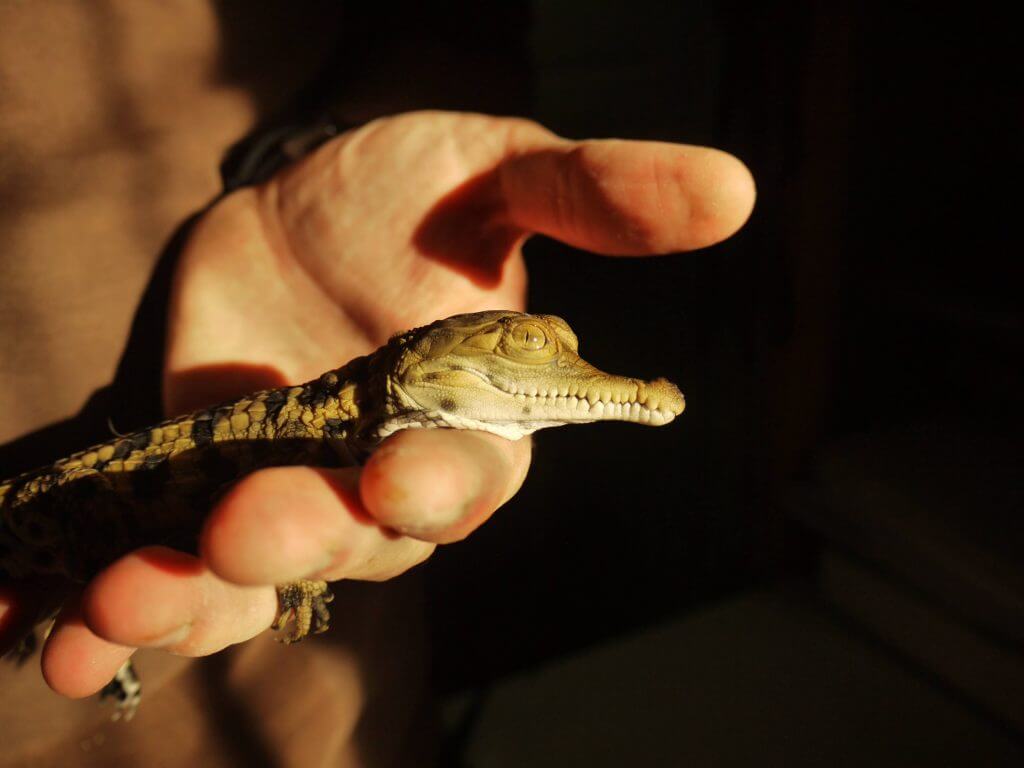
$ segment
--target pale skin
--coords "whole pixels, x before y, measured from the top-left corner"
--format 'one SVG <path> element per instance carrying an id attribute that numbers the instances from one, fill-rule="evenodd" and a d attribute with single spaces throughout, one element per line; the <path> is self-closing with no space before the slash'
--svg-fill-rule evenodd
<path id="1" fill-rule="evenodd" d="M 524 307 L 526 276 L 520 247 L 535 232 L 602 255 L 643 256 L 698 249 L 726 239 L 744 224 L 756 194 L 750 174 L 736 158 L 714 149 L 661 143 L 618 141 L 567 141 L 526 120 L 425 111 L 379 120 L 337 138 L 261 187 L 235 192 L 211 210 L 197 225 L 179 263 L 170 311 L 164 394 L 168 413 L 177 414 L 259 388 L 303 381 L 377 347 L 392 333 L 460 312 Z M 437 545 L 465 538 L 518 490 L 530 464 L 530 443 L 473 432 L 412 430 L 389 438 L 364 467 L 333 470 L 277 468 L 254 473 L 235 486 L 217 505 L 204 525 L 199 558 L 153 547 L 126 556 L 99 574 L 63 609 L 42 653 L 43 677 L 56 692 L 77 698 L 100 690 L 137 647 L 159 647 L 185 656 L 204 656 L 265 631 L 273 620 L 277 603 L 273 585 L 300 578 L 384 580 L 396 576 L 428 558 Z"/>

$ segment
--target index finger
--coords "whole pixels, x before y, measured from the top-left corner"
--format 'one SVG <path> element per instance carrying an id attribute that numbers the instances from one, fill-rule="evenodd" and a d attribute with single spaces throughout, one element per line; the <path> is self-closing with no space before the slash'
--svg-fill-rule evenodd
<path id="1" fill-rule="evenodd" d="M 360 494 L 367 510 L 378 523 L 409 536 L 436 543 L 446 543 L 464 538 L 489 518 L 495 510 L 511 498 L 523 483 L 530 463 L 531 443 L 528 439 L 510 441 L 485 432 L 442 429 L 413 429 L 400 432 L 387 440 L 369 459 L 361 475 Z"/>

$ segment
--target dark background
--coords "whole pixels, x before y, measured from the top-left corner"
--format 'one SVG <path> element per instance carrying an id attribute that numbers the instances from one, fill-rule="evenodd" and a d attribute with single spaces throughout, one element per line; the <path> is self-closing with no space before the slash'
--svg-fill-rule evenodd
<path id="1" fill-rule="evenodd" d="M 534 468 L 521 494 L 467 543 L 444 548 L 427 567 L 435 681 L 442 693 L 491 690 L 589 652 L 766 593 L 828 624 L 825 640 L 881 659 L 863 703 L 842 703 L 858 662 L 844 650 L 820 667 L 821 706 L 851 710 L 853 736 L 809 757 L 768 727 L 737 721 L 730 726 L 782 764 L 881 764 L 876 748 L 893 764 L 985 764 L 1018 752 L 1024 727 L 1024 582 L 1020 458 L 1022 326 L 1016 176 L 1021 167 L 1020 58 L 1007 21 L 977 5 L 943 13 L 926 4 L 537 2 L 494 14 L 463 6 L 440 25 L 447 47 L 493 68 L 495 88 L 438 66 L 465 90 L 429 104 L 530 115 L 567 137 L 614 136 L 714 145 L 737 155 L 752 168 L 760 194 L 754 216 L 736 238 L 703 252 L 647 261 L 601 260 L 539 238 L 528 244 L 532 309 L 566 316 L 580 335 L 585 356 L 606 370 L 672 378 L 687 394 L 688 410 L 673 428 L 647 431 L 627 425 L 603 425 L 538 434 Z M 791 669 L 769 657 L 760 670 L 782 692 L 767 705 L 802 718 L 814 681 L 788 687 Z M 902 702 L 896 674 L 954 707 L 978 729 L 951 725 L 928 704 Z M 706 691 L 678 689 L 665 698 L 689 740 L 722 736 L 686 730 L 684 715 Z M 734 631 L 750 632 L 739 652 L 758 652 L 757 608 L 747 624 L 740 606 Z M 488 699 L 479 696 L 461 724 L 469 741 Z M 597 665 L 588 675 L 599 698 L 616 675 Z M 744 689 L 725 663 L 709 688 Z M 879 739 L 864 723 L 875 716 L 898 725 Z M 609 723 L 595 718 L 583 730 L 597 741 Z M 784 725 L 814 742 L 815 723 Z M 533 701 L 534 717 L 567 716 Z M 796 646 L 808 639 L 797 621 L 788 630 Z M 654 738 L 642 724 L 633 734 L 634 743 Z M 704 749 L 717 765 L 733 752 Z M 915 741 L 929 732 L 939 746 Z M 1009 751 L 987 751 L 986 738 Z"/>

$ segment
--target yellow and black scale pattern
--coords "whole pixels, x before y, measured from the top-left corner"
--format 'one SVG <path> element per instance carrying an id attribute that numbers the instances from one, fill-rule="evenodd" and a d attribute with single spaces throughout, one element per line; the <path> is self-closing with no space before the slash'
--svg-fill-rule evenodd
<path id="1" fill-rule="evenodd" d="M 354 463 L 360 454 L 355 437 L 369 372 L 367 358 L 361 358 L 303 385 L 263 391 L 99 444 L 0 484 L 0 577 L 20 578 L 54 574 L 84 582 L 114 560 L 142 545 L 163 544 L 194 553 L 202 520 L 229 485 L 247 473 L 269 466 L 293 465 L 336 466 Z"/>

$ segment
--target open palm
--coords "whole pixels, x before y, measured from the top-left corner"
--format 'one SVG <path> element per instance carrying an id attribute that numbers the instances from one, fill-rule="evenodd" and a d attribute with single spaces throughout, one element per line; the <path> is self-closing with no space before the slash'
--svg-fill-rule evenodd
<path id="1" fill-rule="evenodd" d="M 379 120 L 333 140 L 262 186 L 233 193 L 198 223 L 178 267 L 170 314 L 164 397 L 169 413 L 180 413 L 260 388 L 308 380 L 380 345 L 393 333 L 459 312 L 523 306 L 527 279 L 519 247 L 528 235 L 539 232 L 600 254 L 641 255 L 694 249 L 720 241 L 742 226 L 753 205 L 754 188 L 747 170 L 733 157 L 712 149 L 648 142 L 607 141 L 569 142 L 528 121 L 426 111 Z M 77 609 L 65 612 L 44 648 L 43 669 L 50 686 L 70 696 L 98 691 L 136 646 L 157 646 L 188 655 L 204 655 L 253 636 L 270 625 L 277 605 L 273 585 L 301 577 L 383 579 L 397 574 L 428 557 L 435 545 L 465 537 L 518 489 L 529 463 L 529 441 L 512 442 L 474 432 L 410 430 L 388 439 L 364 467 L 329 470 L 295 467 L 262 470 L 236 485 L 211 514 L 202 533 L 200 559 L 152 547 L 126 556 L 92 580 Z"/>

